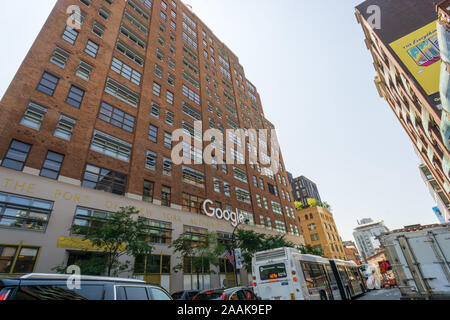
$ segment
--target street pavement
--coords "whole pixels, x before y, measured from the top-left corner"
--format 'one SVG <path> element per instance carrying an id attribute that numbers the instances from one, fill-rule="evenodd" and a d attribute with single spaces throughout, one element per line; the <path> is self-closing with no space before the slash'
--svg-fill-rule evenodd
<path id="1" fill-rule="evenodd" d="M 391 288 L 393 289 L 388 289 L 372 290 L 367 293 L 363 296 L 359 298 L 356 299 L 359 300 L 400 300 L 401 294 L 398 288 Z"/>

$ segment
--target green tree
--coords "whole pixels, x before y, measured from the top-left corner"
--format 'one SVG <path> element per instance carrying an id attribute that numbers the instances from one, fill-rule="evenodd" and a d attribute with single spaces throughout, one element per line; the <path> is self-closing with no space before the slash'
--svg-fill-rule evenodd
<path id="1" fill-rule="evenodd" d="M 119 211 L 107 218 L 92 217 L 92 223 L 88 226 L 73 226 L 72 231 L 77 234 L 84 236 L 83 241 L 88 242 L 98 250 L 104 253 L 106 260 L 106 268 L 108 276 L 116 276 L 121 272 L 130 269 L 130 261 L 121 262 L 120 257 L 125 256 L 151 255 L 153 248 L 147 240 L 148 236 L 148 227 L 142 218 L 139 218 L 139 211 L 134 207 L 122 207 Z"/>
<path id="2" fill-rule="evenodd" d="M 299 246 L 294 247 L 301 252 L 303 254 L 309 254 L 319 256 L 323 256 L 323 254 L 322 250 L 318 249 L 315 248 L 308 244 L 309 245 Z"/>
<path id="3" fill-rule="evenodd" d="M 293 204 L 295 204 L 295 207 L 297 211 L 302 210 L 304 206 L 304 205 L 301 201 L 297 201 Z"/>
<path id="4" fill-rule="evenodd" d="M 320 203 L 317 199 L 313 198 L 307 198 L 307 202 L 309 207 L 315 207 L 320 205 Z"/>
<path id="5" fill-rule="evenodd" d="M 77 265 L 80 269 L 81 274 L 84 275 L 100 276 L 105 274 L 106 266 L 106 261 L 104 257 L 96 255 L 92 255 L 87 259 L 81 259 L 75 260 L 73 264 Z M 51 269 L 61 274 L 66 274 L 68 266 L 66 265 L 61 265 Z"/>
<path id="6" fill-rule="evenodd" d="M 236 247 L 241 248 L 243 261 L 245 266 L 246 270 L 251 272 L 252 260 L 252 256 L 257 252 L 272 249 L 283 247 L 294 247 L 294 244 L 290 242 L 285 240 L 285 236 L 281 235 L 266 235 L 250 230 L 238 229 L 236 232 Z"/>
<path id="7" fill-rule="evenodd" d="M 210 269 L 210 265 L 219 266 L 221 259 L 221 257 L 227 248 L 219 242 L 216 233 L 206 233 L 201 241 L 193 241 L 190 235 L 182 234 L 175 240 L 171 243 L 170 248 L 174 248 L 174 252 L 180 254 L 180 262 L 172 268 L 176 272 L 186 269 L 190 269 L 193 274 L 196 274 L 198 289 L 200 289 L 200 275 L 206 273 L 214 273 L 214 271 Z"/>

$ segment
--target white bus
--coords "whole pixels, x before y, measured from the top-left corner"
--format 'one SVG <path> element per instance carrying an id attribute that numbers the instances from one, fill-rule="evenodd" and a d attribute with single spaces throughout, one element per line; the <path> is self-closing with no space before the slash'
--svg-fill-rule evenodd
<path id="1" fill-rule="evenodd" d="M 340 300 L 341 296 L 335 276 L 328 259 L 312 255 L 302 254 L 294 248 L 279 248 L 256 253 L 252 259 L 252 266 L 253 284 L 255 293 L 264 300 Z"/>
<path id="2" fill-rule="evenodd" d="M 341 296 L 346 300 L 350 300 L 358 296 L 365 294 L 367 291 L 364 275 L 362 273 L 358 265 L 353 261 L 348 261 L 337 259 L 330 259 L 329 261 L 337 282 Z"/>

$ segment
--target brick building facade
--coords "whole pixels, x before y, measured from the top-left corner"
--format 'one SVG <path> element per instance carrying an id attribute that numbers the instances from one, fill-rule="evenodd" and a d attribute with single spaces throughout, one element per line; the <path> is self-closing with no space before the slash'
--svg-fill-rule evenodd
<path id="1" fill-rule="evenodd" d="M 203 131 L 212 128 L 222 130 L 243 128 L 247 139 L 236 144 L 244 147 L 244 153 L 234 152 L 234 159 L 248 158 L 249 139 L 257 139 L 249 129 L 274 129 L 273 125 L 265 118 L 258 93 L 246 76 L 236 55 L 221 42 L 203 22 L 180 1 L 142 0 L 59 0 L 27 55 L 0 103 L 0 177 L 0 197 L 2 201 L 0 247 L 16 249 L 16 254 L 10 256 L 13 265 L 17 265 L 19 252 L 24 245 L 38 249 L 30 271 L 49 272 L 51 264 L 44 259 L 69 260 L 71 250 L 82 250 L 69 231 L 79 209 L 115 211 L 119 206 L 132 204 L 163 222 L 173 223 L 172 239 L 184 232 L 192 219 L 213 231 L 232 232 L 229 224 L 204 215 L 200 204 L 206 199 L 211 199 L 217 207 L 238 211 L 248 218 L 248 228 L 267 233 L 284 233 L 292 242 L 303 243 L 281 153 L 277 172 L 272 172 L 262 164 L 215 164 L 177 165 L 172 162 L 172 150 L 178 142 L 172 142 L 172 132 L 182 128 L 187 136 L 197 136 L 193 121 L 202 120 Z M 39 227 L 32 227 L 30 210 L 26 215 L 25 225 L 17 222 L 18 214 L 6 221 L 8 207 L 20 205 L 12 200 L 17 195 L 27 196 L 29 201 L 47 200 L 51 209 L 41 217 Z M 189 146 L 184 147 L 183 156 L 193 159 L 198 158 L 202 151 Z M 266 158 L 273 151 L 270 133 L 261 139 L 267 141 Z M 4 274 L 21 274 L 11 268 L 0 272 Z M 162 246 L 161 254 L 172 255 L 167 246 Z M 182 289 L 172 279 L 170 289 Z M 68 25 L 75 22 L 81 23 L 81 29 Z M 210 142 L 203 142 L 204 149 Z"/>

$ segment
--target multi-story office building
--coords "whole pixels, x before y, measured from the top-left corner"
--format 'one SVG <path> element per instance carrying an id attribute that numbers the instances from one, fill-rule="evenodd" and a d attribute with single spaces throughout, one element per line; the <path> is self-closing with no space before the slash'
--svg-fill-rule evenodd
<path id="1" fill-rule="evenodd" d="M 338 232 L 332 213 L 323 207 L 316 206 L 298 211 L 298 217 L 301 227 L 301 231 L 305 239 L 305 243 L 310 245 L 314 248 L 322 251 L 323 255 L 328 258 L 333 259 L 333 258 L 346 260 L 346 257 L 342 240 Z"/>
<path id="2" fill-rule="evenodd" d="M 442 196 L 444 204 L 450 202 L 450 117 L 448 107 L 448 72 L 441 61 L 440 42 L 438 32 L 439 27 L 436 6 L 441 0 L 368 0 L 356 7 L 356 16 L 364 31 L 366 45 L 372 55 L 376 72 L 375 83 L 379 93 L 387 102 L 413 143 L 414 147 L 433 178 L 436 186 L 435 191 Z M 440 83 L 440 78 L 447 79 L 447 85 Z"/>
<path id="3" fill-rule="evenodd" d="M 353 235 L 357 245 L 358 249 L 362 256 L 364 260 L 371 255 L 375 254 L 376 250 L 381 247 L 379 240 L 379 236 L 383 233 L 389 231 L 387 227 L 385 226 L 383 221 L 378 221 L 374 222 L 371 218 L 366 218 L 358 221 L 358 226 L 354 228 Z"/>
<path id="4" fill-rule="evenodd" d="M 265 118 L 257 89 L 247 78 L 237 56 L 191 11 L 180 0 L 58 0 L 54 8 L 0 103 L 0 228 L 0 275 L 22 274 L 29 272 L 52 272 L 53 267 L 80 259 L 86 249 L 93 249 L 70 231 L 72 225 L 89 225 L 92 216 L 108 216 L 124 206 L 135 206 L 148 221 L 155 249 L 151 259 L 157 267 L 147 271 L 139 270 L 121 275 L 140 277 L 160 284 L 172 291 L 197 287 L 197 276 L 191 275 L 188 269 L 174 274 L 172 267 L 179 263 L 179 257 L 168 247 L 171 241 L 183 234 L 201 241 L 207 231 L 218 232 L 229 240 L 234 230 L 230 222 L 205 215 L 202 205 L 205 199 L 211 199 L 214 207 L 236 211 L 246 217 L 247 224 L 240 227 L 272 234 L 286 234 L 288 240 L 299 244 L 303 243 L 281 153 L 278 173 L 263 164 L 233 164 L 225 163 L 175 165 L 171 154 L 176 142 L 172 141 L 172 134 L 178 128 L 201 145 L 185 143 L 180 150 L 183 159 L 202 160 L 202 149 L 211 143 L 203 142 L 193 121 L 202 120 L 202 129 L 216 128 L 221 131 L 242 128 L 247 136 L 246 142 L 234 138 L 236 145 L 243 147 L 232 152 L 232 159 L 243 159 L 251 146 L 247 140 L 261 140 L 268 145 L 263 157 L 277 153 L 268 134 L 256 137 L 251 129 L 272 129 L 273 125 Z M 200 288 L 219 287 L 224 283 L 233 284 L 233 270 L 225 258 L 216 272 L 200 275 Z M 247 274 L 241 269 L 241 283 L 247 283 Z"/>
<path id="5" fill-rule="evenodd" d="M 304 176 L 300 176 L 296 178 L 292 178 L 292 176 L 288 171 L 288 179 L 290 183 L 292 189 L 292 193 L 295 201 L 299 201 L 306 205 L 308 200 L 306 199 L 311 198 L 321 201 L 320 195 L 316 184 L 312 181 Z"/>

